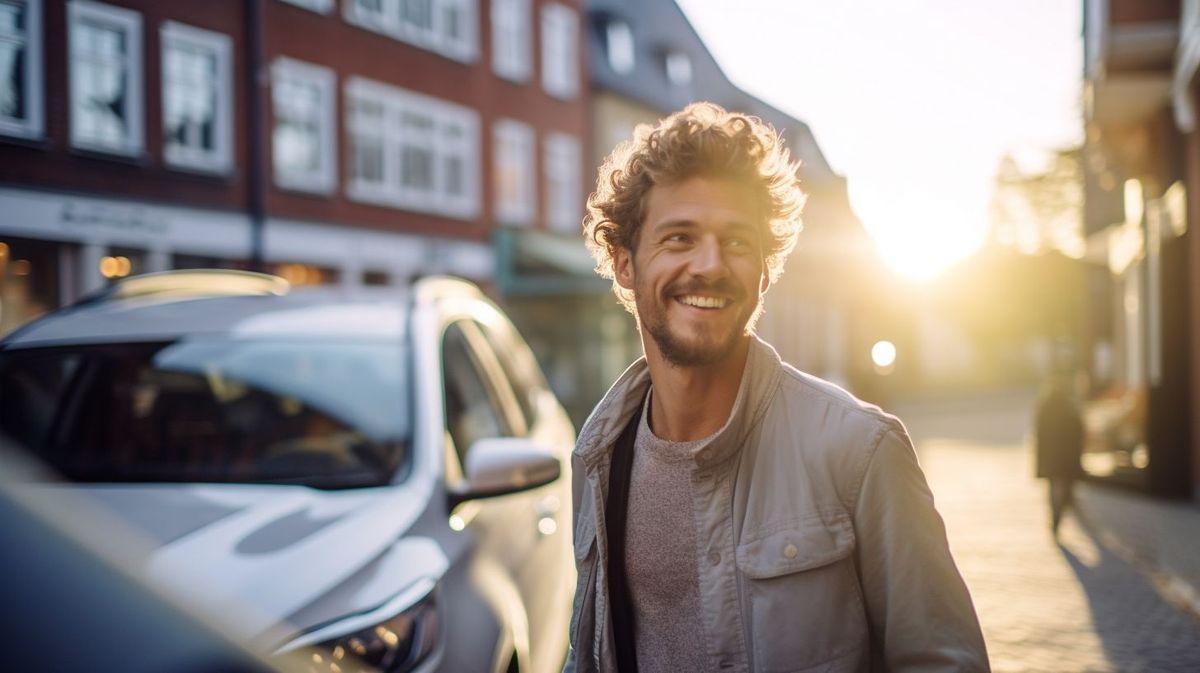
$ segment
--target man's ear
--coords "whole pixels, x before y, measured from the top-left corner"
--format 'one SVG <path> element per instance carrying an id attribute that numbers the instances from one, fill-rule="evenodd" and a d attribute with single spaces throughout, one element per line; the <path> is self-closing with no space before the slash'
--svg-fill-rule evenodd
<path id="1" fill-rule="evenodd" d="M 622 246 L 618 245 L 613 247 L 611 252 L 613 260 L 614 277 L 619 286 L 624 289 L 632 291 L 635 287 L 634 276 L 633 259 L 632 252 Z"/>

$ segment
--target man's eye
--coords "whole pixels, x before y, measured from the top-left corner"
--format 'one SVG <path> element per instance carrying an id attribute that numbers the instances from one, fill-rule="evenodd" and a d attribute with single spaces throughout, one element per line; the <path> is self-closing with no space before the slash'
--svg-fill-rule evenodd
<path id="1" fill-rule="evenodd" d="M 666 241 L 670 242 L 681 243 L 686 243 L 690 241 L 690 237 L 686 234 L 679 233 L 681 234 L 674 234 L 667 237 Z"/>

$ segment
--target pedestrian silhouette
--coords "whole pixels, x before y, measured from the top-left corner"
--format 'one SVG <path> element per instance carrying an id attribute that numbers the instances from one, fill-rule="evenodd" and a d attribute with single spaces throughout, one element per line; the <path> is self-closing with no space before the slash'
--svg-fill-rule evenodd
<path id="1" fill-rule="evenodd" d="M 1063 513 L 1067 507 L 1073 506 L 1073 493 L 1074 481 L 1082 474 L 1081 465 L 1084 431 L 1081 411 L 1073 392 L 1073 377 L 1070 372 L 1058 371 L 1049 378 L 1037 403 L 1035 420 L 1036 440 L 1036 477 L 1048 479 L 1051 515 L 1051 530 L 1056 535 Z"/>

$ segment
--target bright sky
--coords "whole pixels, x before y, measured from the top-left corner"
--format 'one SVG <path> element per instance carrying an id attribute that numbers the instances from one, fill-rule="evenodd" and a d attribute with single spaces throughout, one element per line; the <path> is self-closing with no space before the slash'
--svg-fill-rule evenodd
<path id="1" fill-rule="evenodd" d="M 974 250 L 986 237 L 992 177 L 1000 156 L 1007 151 L 1026 153 L 1077 143 L 1080 138 L 1081 2 L 1073 0 L 677 0 L 727 74 L 738 86 L 807 122 L 834 169 L 848 178 L 852 204 L 891 267 L 911 277 L 928 277 Z"/>

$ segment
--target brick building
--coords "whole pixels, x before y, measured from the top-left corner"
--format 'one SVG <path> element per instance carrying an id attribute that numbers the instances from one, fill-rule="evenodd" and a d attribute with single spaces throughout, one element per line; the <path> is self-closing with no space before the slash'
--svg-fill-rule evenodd
<path id="1" fill-rule="evenodd" d="M 587 91 L 580 36 L 580 8 L 575 0 L 228 0 L 200 3 L 164 3 L 145 0 L 0 0 L 0 333 L 128 273 L 195 267 L 266 268 L 299 283 L 401 284 L 417 274 L 447 272 L 489 282 L 495 267 L 491 237 L 497 228 L 576 228 L 581 212 Z"/>

